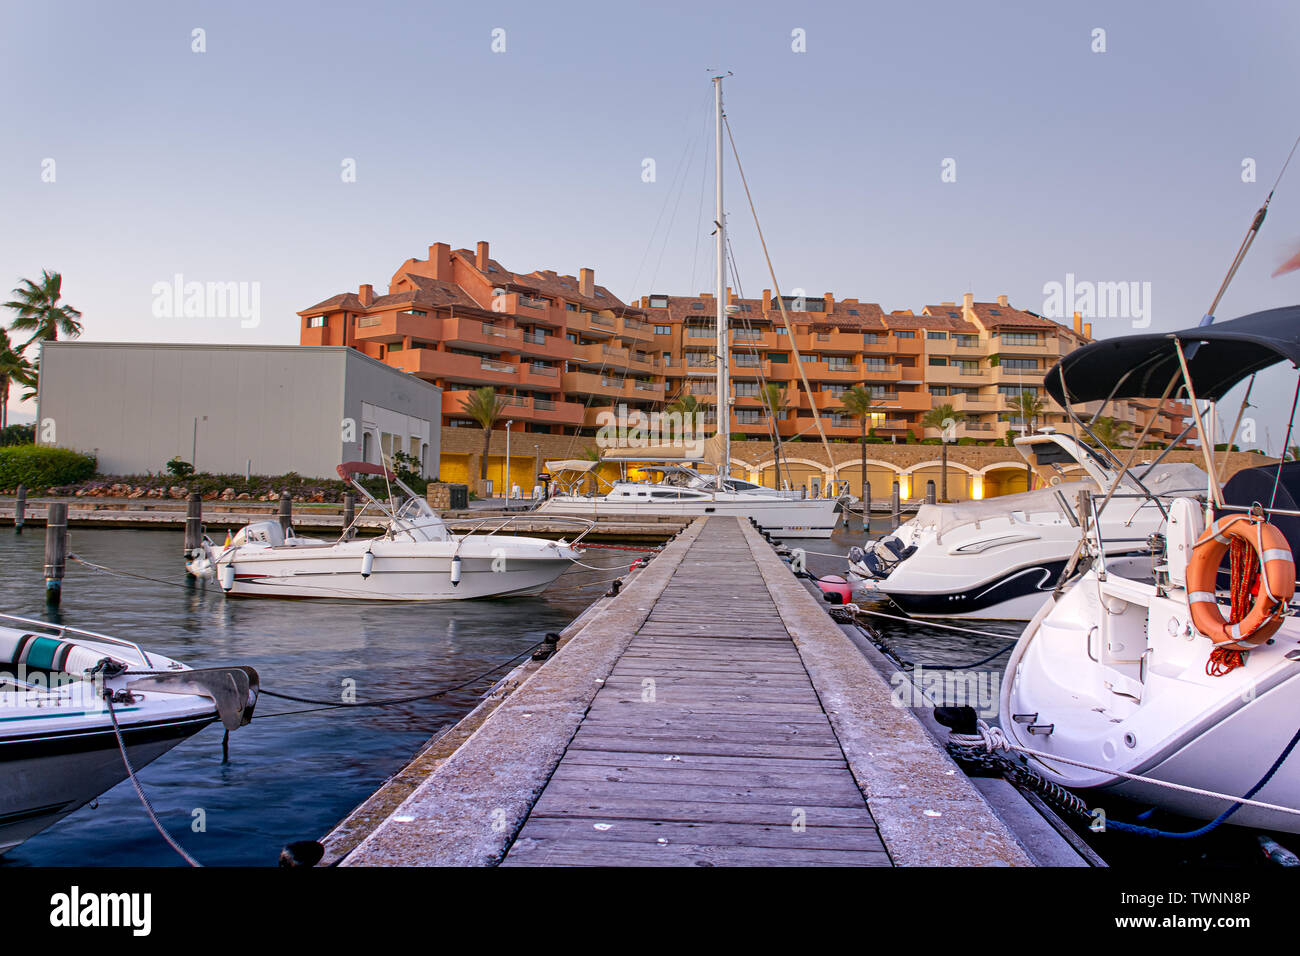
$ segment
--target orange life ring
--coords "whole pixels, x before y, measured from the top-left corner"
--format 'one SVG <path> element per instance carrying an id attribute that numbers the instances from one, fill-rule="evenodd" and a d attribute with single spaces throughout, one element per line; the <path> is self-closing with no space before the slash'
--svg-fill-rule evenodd
<path id="1" fill-rule="evenodd" d="M 1279 629 L 1286 614 L 1288 603 L 1295 593 L 1296 577 L 1294 559 L 1288 542 L 1280 530 L 1257 515 L 1238 514 L 1219 518 L 1203 533 L 1194 546 L 1186 573 L 1187 589 L 1192 621 L 1196 628 L 1211 639 L 1216 647 L 1228 650 L 1248 650 L 1263 643 Z M 1235 537 L 1250 546 L 1260 562 L 1259 588 L 1253 604 L 1246 616 L 1236 624 L 1229 624 L 1223 617 L 1215 596 L 1216 577 L 1224 556 Z"/>

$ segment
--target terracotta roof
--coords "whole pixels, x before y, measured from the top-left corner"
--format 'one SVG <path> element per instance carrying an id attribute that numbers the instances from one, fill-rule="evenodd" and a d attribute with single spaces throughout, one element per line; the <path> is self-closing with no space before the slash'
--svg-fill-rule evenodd
<path id="1" fill-rule="evenodd" d="M 299 311 L 297 314 L 304 315 L 323 312 L 344 310 L 363 311 L 364 307 L 356 293 L 340 293 L 316 304 Z"/>
<path id="2" fill-rule="evenodd" d="M 837 302 L 833 313 L 785 311 L 796 324 L 859 330 L 883 329 L 883 310 L 878 304 Z M 650 307 L 645 310 L 648 319 L 658 324 L 681 323 L 688 319 L 711 322 L 716 316 L 716 301 L 713 297 L 697 296 L 669 296 L 653 295 L 653 299 L 667 299 L 667 307 Z M 762 311 L 762 299 L 739 298 L 731 300 L 733 305 L 748 306 L 748 311 L 742 310 L 731 317 L 732 325 L 743 324 L 744 320 L 780 322 L 782 317 L 780 309 L 773 301 L 766 314 Z M 850 314 L 849 309 L 857 310 L 857 315 Z M 819 298 L 810 301 L 824 301 Z"/>
<path id="3" fill-rule="evenodd" d="M 946 331 L 955 333 L 976 334 L 980 331 L 979 327 L 961 318 L 961 308 L 937 307 L 938 312 L 930 312 L 928 305 L 919 315 L 899 314 L 891 314 L 885 317 L 885 324 L 892 329 L 900 329 L 917 331 L 924 330 Z"/>
<path id="4" fill-rule="evenodd" d="M 594 311 L 610 310 L 618 314 L 640 315 L 644 314 L 641 310 L 624 302 L 602 285 L 594 284 L 593 291 L 597 294 L 589 297 L 582 295 L 579 290 L 579 278 L 572 276 L 562 276 L 551 270 L 540 270 L 522 274 L 513 272 L 494 259 L 488 258 L 489 271 L 484 275 L 488 280 L 514 291 L 527 292 L 580 305 Z M 459 249 L 452 252 L 463 259 L 470 265 L 477 268 L 476 253 L 467 249 Z"/>

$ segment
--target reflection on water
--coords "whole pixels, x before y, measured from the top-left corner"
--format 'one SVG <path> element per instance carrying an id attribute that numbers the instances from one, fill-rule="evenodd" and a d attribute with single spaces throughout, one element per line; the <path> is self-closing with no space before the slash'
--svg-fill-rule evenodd
<path id="1" fill-rule="evenodd" d="M 357 700 L 427 693 L 489 670 L 570 622 L 638 555 L 629 551 L 591 551 L 583 561 L 611 571 L 571 570 L 542 597 L 426 604 L 226 599 L 215 586 L 185 585 L 179 531 L 73 529 L 69 549 L 92 562 L 171 583 L 105 575 L 70 561 L 60 615 L 62 623 L 125 638 L 196 667 L 238 663 L 256 667 L 265 688 L 307 698 L 339 699 L 346 679 L 355 681 Z M 435 730 L 462 717 L 503 670 L 436 700 L 393 706 L 269 717 L 306 706 L 262 697 L 254 723 L 231 734 L 229 761 L 222 762 L 220 727 L 209 727 L 144 769 L 139 776 L 163 823 L 201 863 L 216 865 L 273 865 L 285 842 L 319 837 L 403 765 Z M 151 826 L 128 781 L 1 859 L 0 865 L 173 865 L 179 861 Z M 0 533 L 0 612 L 47 619 L 42 573 L 44 529 L 31 528 L 20 538 L 7 529 Z M 191 821 L 206 819 L 206 832 L 194 832 Z"/>

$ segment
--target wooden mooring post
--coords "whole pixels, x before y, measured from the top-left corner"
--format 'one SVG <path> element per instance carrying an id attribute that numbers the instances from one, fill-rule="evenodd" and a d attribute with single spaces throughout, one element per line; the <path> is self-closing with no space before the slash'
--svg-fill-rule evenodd
<path id="1" fill-rule="evenodd" d="M 193 492 L 188 495 L 184 537 L 184 554 L 187 564 L 187 577 L 193 577 L 189 570 L 189 562 L 196 558 L 202 546 L 202 497 L 198 492 Z"/>
<path id="2" fill-rule="evenodd" d="M 50 504 L 47 511 L 44 571 L 47 603 L 57 605 L 60 601 L 67 556 L 67 503 L 56 502 Z"/>
<path id="3" fill-rule="evenodd" d="M 287 534 L 292 522 L 292 496 L 288 490 L 283 490 L 280 497 L 279 508 L 279 522 L 283 531 Z"/>
<path id="4" fill-rule="evenodd" d="M 355 517 L 355 497 L 353 493 L 349 492 L 345 492 L 343 496 L 343 518 L 344 536 L 349 539 L 355 536 L 355 531 L 352 527 Z"/>
<path id="5" fill-rule="evenodd" d="M 24 528 L 27 491 L 26 486 L 22 484 L 17 487 L 15 503 L 15 533 L 20 536 Z"/>
<path id="6" fill-rule="evenodd" d="M 936 488 L 935 483 L 932 479 L 927 481 L 925 499 L 927 504 L 936 504 Z"/>
<path id="7" fill-rule="evenodd" d="M 898 481 L 894 481 L 892 486 L 891 503 L 891 516 L 893 527 L 897 528 L 900 522 L 901 511 L 900 486 Z"/>

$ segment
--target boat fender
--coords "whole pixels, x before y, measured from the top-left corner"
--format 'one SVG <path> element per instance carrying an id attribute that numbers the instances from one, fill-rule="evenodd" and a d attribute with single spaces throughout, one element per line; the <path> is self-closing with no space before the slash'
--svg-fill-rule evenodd
<path id="1" fill-rule="evenodd" d="M 367 579 L 373 571 L 374 559 L 373 553 L 369 550 L 363 553 L 361 569 L 361 575 L 363 579 Z"/>
<path id="2" fill-rule="evenodd" d="M 816 583 L 823 593 L 825 602 L 838 605 L 847 603 L 851 600 L 852 586 L 842 577 L 832 575 L 816 579 Z"/>
<path id="3" fill-rule="evenodd" d="M 1295 590 L 1296 581 L 1294 560 L 1289 544 L 1280 529 L 1256 515 L 1237 514 L 1220 518 L 1204 532 L 1193 547 L 1186 573 L 1188 599 L 1193 625 L 1212 640 L 1217 650 L 1248 650 L 1265 642 L 1280 628 Z M 1259 589 L 1243 620 L 1231 624 L 1223 618 L 1215 596 L 1215 587 L 1218 569 L 1233 540 L 1241 540 L 1252 550 L 1259 563 Z"/>
<path id="4" fill-rule="evenodd" d="M 232 563 L 228 563 L 221 568 L 221 573 L 219 583 L 223 591 L 227 592 L 231 590 L 235 581 L 235 570 Z"/>
<path id="5" fill-rule="evenodd" d="M 462 574 L 462 558 L 458 555 L 454 555 L 451 560 L 450 575 L 450 582 L 453 587 L 458 586 L 461 580 Z"/>

